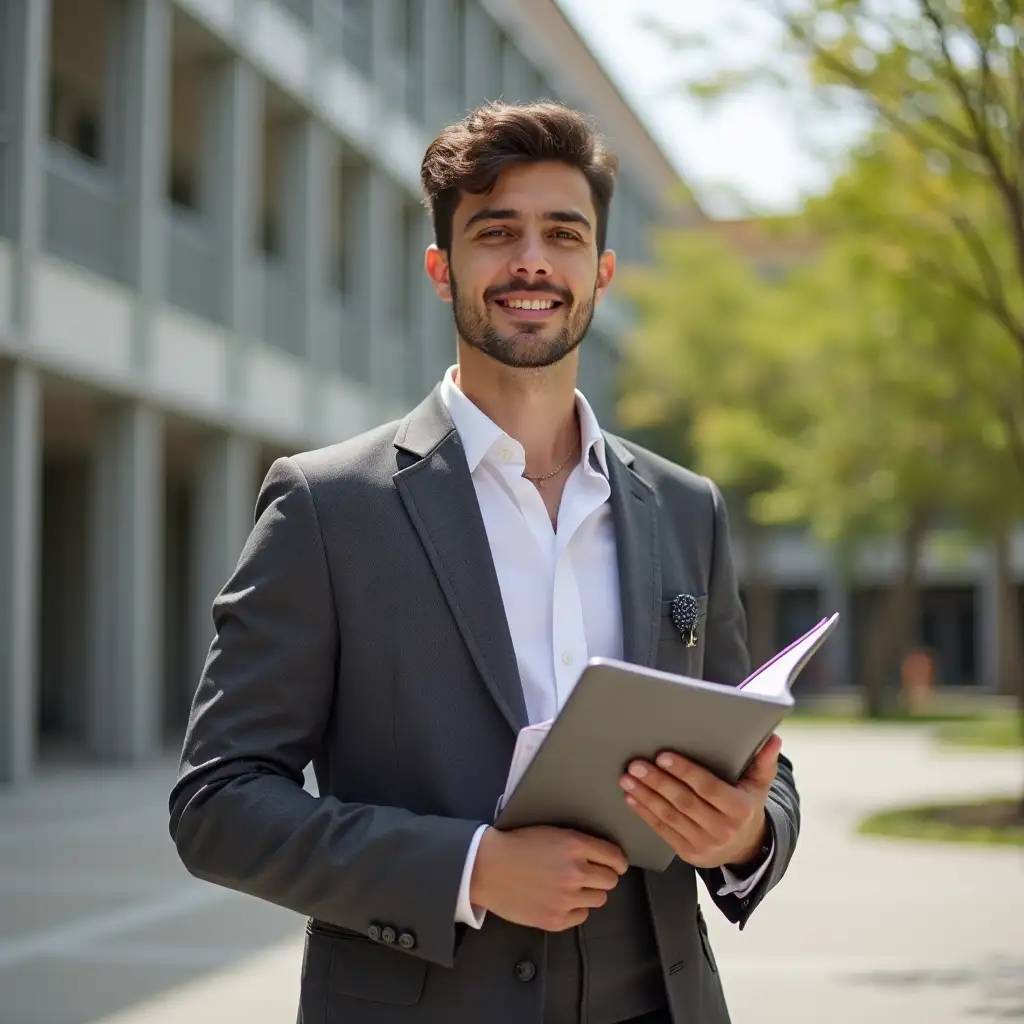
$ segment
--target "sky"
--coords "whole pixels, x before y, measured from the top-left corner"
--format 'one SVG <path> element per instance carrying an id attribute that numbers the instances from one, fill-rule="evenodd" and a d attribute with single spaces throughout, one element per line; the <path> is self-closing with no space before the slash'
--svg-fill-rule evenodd
<path id="1" fill-rule="evenodd" d="M 679 31 L 705 33 L 712 44 L 699 67 L 725 67 L 774 52 L 775 25 L 755 11 L 750 0 L 558 0 L 560 5 L 708 211 L 712 216 L 739 216 L 755 212 L 792 212 L 803 195 L 824 188 L 830 179 L 829 166 L 814 157 L 800 129 L 807 129 L 806 120 L 797 115 L 793 104 L 764 90 L 737 98 L 712 110 L 704 110 L 675 86 L 679 79 L 696 65 L 697 56 L 674 53 L 664 35 L 644 27 L 644 16 L 651 16 Z M 814 126 L 828 131 L 827 140 L 833 153 L 840 153 L 855 129 L 833 123 Z"/>

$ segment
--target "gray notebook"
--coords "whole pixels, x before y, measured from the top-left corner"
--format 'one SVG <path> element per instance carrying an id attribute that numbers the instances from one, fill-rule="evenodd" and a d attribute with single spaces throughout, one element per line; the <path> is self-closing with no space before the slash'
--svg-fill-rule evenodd
<path id="1" fill-rule="evenodd" d="M 502 830 L 544 824 L 570 828 L 614 842 L 623 850 L 632 866 L 661 871 L 669 865 L 675 854 L 665 841 L 627 806 L 618 781 L 630 761 L 638 756 L 650 760 L 667 749 L 692 759 L 732 784 L 741 778 L 758 750 L 794 707 L 790 685 L 837 624 L 838 614 L 822 621 L 737 686 L 720 685 L 609 659 L 591 659 L 562 709 L 543 734 L 518 778 L 512 779 L 494 824 Z"/>

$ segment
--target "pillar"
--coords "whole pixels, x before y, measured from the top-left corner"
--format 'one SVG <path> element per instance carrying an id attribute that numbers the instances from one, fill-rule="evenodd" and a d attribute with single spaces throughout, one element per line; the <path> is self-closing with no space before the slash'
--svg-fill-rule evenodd
<path id="1" fill-rule="evenodd" d="M 89 745 L 95 757 L 106 762 L 138 762 L 159 751 L 162 697 L 163 645 L 164 446 L 162 414 L 138 402 L 109 407 L 102 414 L 92 479 L 90 556 L 91 618 L 90 626 L 91 670 L 87 718 Z"/>
<path id="2" fill-rule="evenodd" d="M 165 211 L 170 122 L 171 8 L 164 0 L 131 0 L 119 10 L 123 21 L 124 57 L 122 67 L 124 104 L 121 108 L 124 144 L 123 158 L 126 195 L 125 248 L 129 281 L 135 288 L 135 355 L 138 366 L 146 363 L 150 320 L 163 295 L 167 242 Z"/>
<path id="3" fill-rule="evenodd" d="M 431 135 L 463 112 L 463 99 L 459 94 L 458 68 L 460 59 L 455 52 L 458 36 L 456 21 L 457 11 L 454 0 L 431 0 L 424 24 L 423 84 L 426 128 Z"/>
<path id="4" fill-rule="evenodd" d="M 0 202 L 8 202 L 7 212 L 12 221 L 15 248 L 12 316 L 24 339 L 31 339 L 33 321 L 31 271 L 42 248 L 46 173 L 46 113 L 49 101 L 49 49 L 51 6 L 49 0 L 12 0 L 8 12 L 11 40 L 0 40 L 0 63 L 11 62 L 7 85 L 14 88 L 9 108 L 14 114 L 14 131 L 11 161 L 12 179 L 7 196 L 0 195 Z"/>
<path id="5" fill-rule="evenodd" d="M 826 552 L 826 565 L 823 592 L 823 617 L 839 612 L 840 618 L 835 630 L 822 649 L 821 656 L 824 661 L 826 686 L 830 688 L 847 686 L 851 684 L 852 666 L 852 649 L 854 633 L 848 574 L 839 553 L 833 550 Z"/>
<path id="6" fill-rule="evenodd" d="M 40 387 L 37 372 L 23 365 L 0 364 L 0 497 L 0 781 L 19 781 L 30 776 L 35 762 L 37 691 L 37 636 L 39 573 L 40 470 L 42 457 Z"/>
<path id="7" fill-rule="evenodd" d="M 367 274 L 365 294 L 367 299 L 368 339 L 370 350 L 371 387 L 378 397 L 387 401 L 402 402 L 404 375 L 402 341 L 402 326 L 393 283 L 396 273 L 407 253 L 402 253 L 402 197 L 399 188 L 384 171 L 372 164 L 366 176 L 367 207 L 370 230 L 365 237 Z"/>
<path id="8" fill-rule="evenodd" d="M 221 275 L 219 292 L 223 303 L 220 314 L 225 324 L 235 335 L 235 345 L 246 334 L 255 334 L 262 329 L 263 305 L 255 288 L 256 242 L 261 221 L 260 198 L 263 163 L 263 120 L 264 84 L 254 68 L 239 57 L 232 57 L 211 71 L 210 103 L 206 113 L 204 152 L 211 154 L 203 173 L 204 208 L 213 213 L 216 248 Z M 239 386 L 236 349 L 231 379 L 232 388 Z"/>
<path id="9" fill-rule="evenodd" d="M 977 681 L 981 687 L 992 692 L 998 692 L 1002 674 L 1001 654 L 1003 650 L 1001 624 L 1002 604 L 1000 591 L 1002 583 L 999 562 L 999 553 L 996 544 L 989 544 L 983 549 L 981 561 L 981 574 L 975 592 L 976 671 Z"/>
<path id="10" fill-rule="evenodd" d="M 502 92 L 501 73 L 501 55 L 500 38 L 496 27 L 485 10 L 477 3 L 470 3 L 465 6 L 465 26 L 463 36 L 463 57 L 465 73 L 465 95 L 462 101 L 467 108 L 475 107 L 488 100 L 497 100 Z"/>
<path id="11" fill-rule="evenodd" d="M 188 638 L 189 677 L 197 684 L 213 638 L 212 603 L 231 575 L 252 528 L 256 495 L 258 490 L 258 453 L 255 441 L 236 435 L 220 435 L 211 439 L 204 445 L 195 480 L 194 527 L 190 552 Z"/>
<path id="12" fill-rule="evenodd" d="M 419 354 L 420 376 L 419 391 L 425 395 L 440 378 L 447 367 L 454 363 L 456 358 L 455 335 L 451 306 L 439 299 L 424 268 L 424 256 L 426 248 L 433 243 L 433 230 L 428 216 L 423 216 L 419 222 L 419 237 L 415 249 L 412 276 L 415 314 L 414 339 Z"/>

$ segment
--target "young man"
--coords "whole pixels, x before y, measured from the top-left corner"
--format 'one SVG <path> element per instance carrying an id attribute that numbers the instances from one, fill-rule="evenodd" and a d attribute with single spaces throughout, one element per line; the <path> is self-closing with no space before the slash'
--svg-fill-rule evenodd
<path id="1" fill-rule="evenodd" d="M 308 916 L 299 1019 L 307 1024 L 399 1022 L 518 1024 L 617 1024 L 624 1021 L 724 1024 L 729 1018 L 696 892 L 699 873 L 720 910 L 740 927 L 787 869 L 799 829 L 799 803 L 789 764 L 774 737 L 738 786 L 728 786 L 677 755 L 663 766 L 640 762 L 622 777 L 623 797 L 679 854 L 664 874 L 628 869 L 621 852 L 604 841 L 552 827 L 499 832 L 489 827 L 520 727 L 555 715 L 589 657 L 604 655 L 731 684 L 748 674 L 744 629 L 722 499 L 714 484 L 603 431 L 575 385 L 580 344 L 616 267 L 605 238 L 616 165 L 584 117 L 564 107 L 488 105 L 443 131 L 426 152 L 421 174 L 437 237 L 424 262 L 439 297 L 453 304 L 459 360 L 429 397 L 403 420 L 329 448 L 277 461 L 263 484 L 250 541 L 214 607 L 216 634 L 196 697 L 170 806 L 172 834 L 183 862 L 195 875 Z M 684 643 L 668 612 L 679 593 L 697 599 L 697 645 Z M 320 797 L 303 791 L 303 768 L 313 761 Z"/>

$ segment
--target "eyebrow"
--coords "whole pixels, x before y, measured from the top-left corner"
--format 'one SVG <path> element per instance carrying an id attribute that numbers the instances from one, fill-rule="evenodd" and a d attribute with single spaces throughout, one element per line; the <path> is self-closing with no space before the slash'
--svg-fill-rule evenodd
<path id="1" fill-rule="evenodd" d="M 473 225 L 482 221 L 501 220 L 515 220 L 523 218 L 521 212 L 513 209 L 482 209 L 471 216 L 465 225 L 467 229 Z M 556 211 L 547 211 L 542 215 L 542 219 L 553 222 L 578 224 L 590 229 L 591 225 L 587 217 L 578 211 L 568 210 Z"/>

